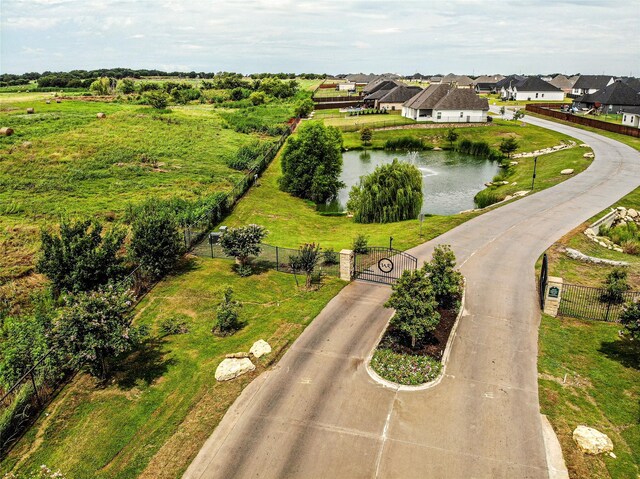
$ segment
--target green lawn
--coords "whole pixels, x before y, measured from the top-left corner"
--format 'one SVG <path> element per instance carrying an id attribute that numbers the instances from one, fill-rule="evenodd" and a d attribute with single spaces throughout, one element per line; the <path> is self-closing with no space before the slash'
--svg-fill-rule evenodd
<path id="1" fill-rule="evenodd" d="M 490 105 L 503 106 L 523 106 L 527 104 L 536 104 L 557 103 L 555 104 L 571 103 L 570 99 L 565 99 L 561 101 L 546 101 L 542 98 L 540 101 L 528 100 L 511 100 L 503 101 L 499 94 L 481 94 L 478 96 L 483 97 L 488 99 Z"/>
<path id="2" fill-rule="evenodd" d="M 105 386 L 97 387 L 92 379 L 82 373 L 68 384 L 0 466 L 0 473 L 9 471 L 24 456 L 27 461 L 19 463 L 18 471 L 32 470 L 43 464 L 61 470 L 70 478 L 174 478 L 180 476 L 242 389 L 279 356 L 345 284 L 337 279 L 326 279 L 318 291 L 299 290 L 292 275 L 270 271 L 242 279 L 231 271 L 232 261 L 191 258 L 179 272 L 163 281 L 146 296 L 136 309 L 136 323 L 150 325 L 153 335 L 141 350 L 122 363 L 114 379 Z M 275 352 L 257 361 L 258 370 L 235 381 L 219 383 L 214 380 L 215 369 L 226 353 L 248 350 L 253 342 L 261 338 L 267 340 Z M 247 324 L 231 337 L 219 338 L 211 333 L 217 305 L 225 286 L 231 286 L 242 303 L 241 320 Z M 158 331 L 159 322 L 168 317 L 185 318 L 190 330 L 185 335 L 163 336 Z"/>
<path id="3" fill-rule="evenodd" d="M 639 411 L 640 387 L 640 351 L 629 342 L 618 337 L 619 325 L 568 319 L 562 320 L 543 315 L 540 331 L 538 364 L 541 412 L 548 416 L 560 441 L 571 478 L 600 478 L 629 479 L 638 477 L 640 470 L 640 434 Z M 572 438 L 572 432 L 579 425 L 587 425 L 606 433 L 614 442 L 615 459 L 606 455 L 592 456 L 584 454 L 578 450 Z"/>

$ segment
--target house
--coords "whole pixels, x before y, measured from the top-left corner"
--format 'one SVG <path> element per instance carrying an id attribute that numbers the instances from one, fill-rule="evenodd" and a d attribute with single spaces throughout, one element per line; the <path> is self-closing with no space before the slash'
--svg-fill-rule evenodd
<path id="1" fill-rule="evenodd" d="M 472 88 L 473 83 L 472 79 L 466 76 L 462 75 L 456 75 L 451 73 L 442 78 L 440 83 L 445 84 L 450 84 L 458 88 Z"/>
<path id="2" fill-rule="evenodd" d="M 505 100 L 528 101 L 562 101 L 564 98 L 564 91 L 537 77 L 528 77 L 523 80 L 518 81 L 514 80 L 501 88 L 501 98 Z"/>
<path id="3" fill-rule="evenodd" d="M 495 75 L 491 76 L 483 75 L 485 76 L 480 76 L 473 81 L 473 86 L 476 93 L 486 93 L 484 94 L 496 93 L 496 83 L 504 78 L 502 75 Z"/>
<path id="4" fill-rule="evenodd" d="M 472 89 L 461 89 L 448 84 L 431 85 L 404 103 L 402 107 L 402 116 L 419 121 L 448 122 L 460 123 L 473 122 L 487 122 L 488 99 L 478 97 Z"/>
<path id="5" fill-rule="evenodd" d="M 623 82 L 638 92 L 640 92 L 640 79 L 632 77 L 627 77 L 622 79 Z"/>
<path id="6" fill-rule="evenodd" d="M 386 93 L 376 101 L 375 106 L 376 108 L 389 110 L 393 111 L 402 109 L 403 102 L 404 103 L 422 91 L 422 88 L 417 86 L 411 86 L 401 85 L 385 92 Z"/>
<path id="7" fill-rule="evenodd" d="M 356 83 L 354 82 L 348 82 L 344 83 L 340 83 L 338 84 L 336 89 L 339 91 L 346 91 L 355 92 L 356 90 Z"/>
<path id="8" fill-rule="evenodd" d="M 564 75 L 559 74 L 549 81 L 550 84 L 562 90 L 566 94 L 572 93 L 573 85 L 575 84 L 575 80 L 572 80 Z"/>
<path id="9" fill-rule="evenodd" d="M 592 94 L 610 85 L 614 82 L 614 78 L 609 75 L 580 75 L 574 85 L 573 85 L 571 94 L 575 97 Z"/>
<path id="10" fill-rule="evenodd" d="M 621 81 L 616 81 L 606 87 L 592 94 L 582 96 L 574 100 L 574 106 L 580 108 L 597 109 L 601 112 L 617 112 L 623 110 L 628 107 L 633 107 L 640 106 L 640 94 L 633 88 L 627 84 Z"/>
<path id="11" fill-rule="evenodd" d="M 350 82 L 352 82 L 359 86 L 363 86 L 366 85 L 376 78 L 378 77 L 378 75 L 372 74 L 365 74 L 359 73 L 361 74 L 350 74 L 345 76 L 345 79 Z"/>
<path id="12" fill-rule="evenodd" d="M 429 79 L 429 83 L 432 84 L 438 84 L 442 83 L 443 77 L 440 75 L 434 75 L 436 76 L 431 76 Z"/>
<path id="13" fill-rule="evenodd" d="M 501 79 L 502 80 L 497 81 L 495 85 L 496 93 L 500 93 L 503 87 L 508 87 L 511 83 L 523 80 L 527 78 L 525 76 L 517 75 L 510 75 L 508 76 Z"/>
<path id="14" fill-rule="evenodd" d="M 363 89 L 363 93 L 365 96 L 373 93 L 381 89 L 389 90 L 394 87 L 402 85 L 402 83 L 394 79 L 390 79 L 385 77 L 378 77 L 372 81 L 367 84 Z"/>
<path id="15" fill-rule="evenodd" d="M 622 125 L 638 128 L 640 128 L 640 107 L 626 107 L 622 109 Z"/>

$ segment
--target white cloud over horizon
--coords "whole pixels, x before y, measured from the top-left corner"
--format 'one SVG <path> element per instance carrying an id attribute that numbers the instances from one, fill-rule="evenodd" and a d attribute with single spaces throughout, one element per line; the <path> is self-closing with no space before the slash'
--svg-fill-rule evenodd
<path id="1" fill-rule="evenodd" d="M 119 67 L 163 69 L 163 65 L 180 65 L 184 70 L 257 72 L 268 71 L 344 73 L 348 72 L 447 73 L 485 74 L 496 73 L 604 73 L 640 76 L 640 3 L 636 0 L 426 0 L 381 1 L 345 0 L 304 1 L 281 0 L 0 0 L 0 73 L 14 73 Z"/>

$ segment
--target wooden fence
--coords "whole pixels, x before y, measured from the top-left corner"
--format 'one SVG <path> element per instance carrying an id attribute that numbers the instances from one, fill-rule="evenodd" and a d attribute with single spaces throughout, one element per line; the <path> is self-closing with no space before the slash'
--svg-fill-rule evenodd
<path id="1" fill-rule="evenodd" d="M 560 105 L 547 104 L 545 105 L 539 105 L 527 104 L 524 109 L 530 112 L 563 120 L 569 122 L 616 133 L 634 137 L 640 137 L 640 129 L 638 128 L 592 119 L 557 110 Z"/>

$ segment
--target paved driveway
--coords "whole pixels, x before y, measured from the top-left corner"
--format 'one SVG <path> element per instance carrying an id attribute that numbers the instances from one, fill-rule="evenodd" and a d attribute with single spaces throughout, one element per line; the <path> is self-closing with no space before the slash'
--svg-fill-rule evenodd
<path id="1" fill-rule="evenodd" d="M 437 387 L 421 391 L 399 391 L 376 384 L 366 373 L 365 362 L 392 313 L 381 306 L 391 293 L 389 287 L 354 281 L 335 297 L 297 340 L 274 369 L 261 375 L 241 394 L 187 471 L 185 478 L 456 478 L 544 478 L 548 476 L 537 390 L 537 342 L 540 313 L 537 303 L 534 263 L 543 251 L 561 236 L 640 185 L 640 154 L 627 146 L 592 133 L 529 117 L 528 122 L 565 133 L 591 145 L 597 158 L 585 172 L 557 186 L 486 213 L 409 252 L 426 261 L 436 243 L 452 244 L 467 281 L 466 306 L 453 344 L 445 377 Z"/>

